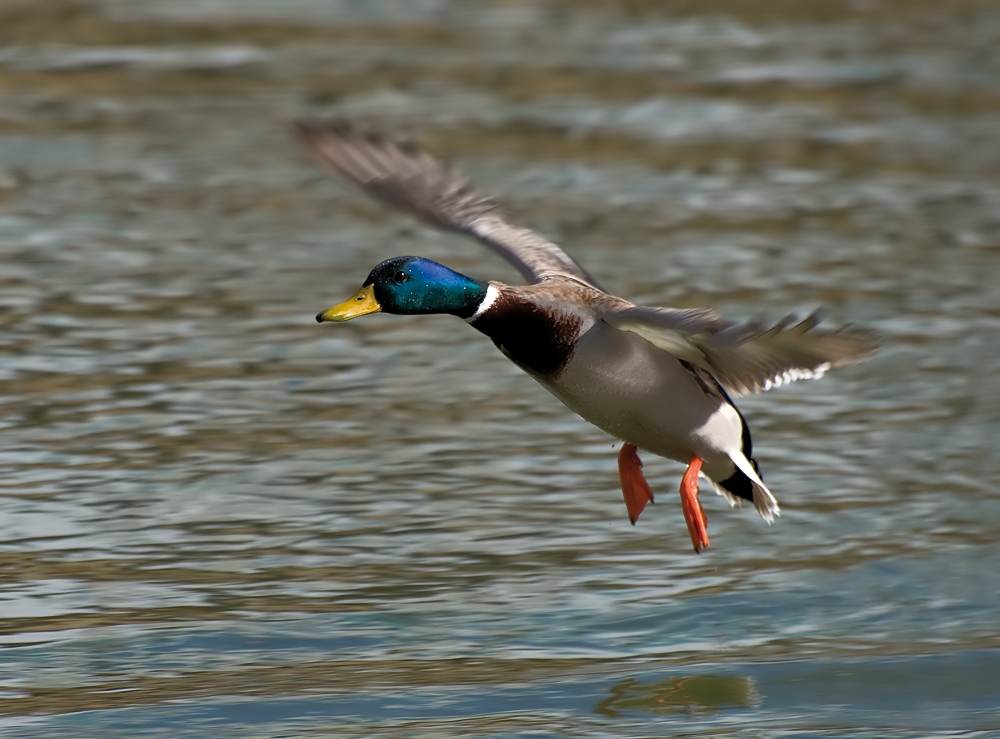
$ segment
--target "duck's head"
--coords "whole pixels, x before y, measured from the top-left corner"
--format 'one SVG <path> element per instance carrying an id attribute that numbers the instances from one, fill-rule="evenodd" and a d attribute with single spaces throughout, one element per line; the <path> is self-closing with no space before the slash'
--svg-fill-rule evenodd
<path id="1" fill-rule="evenodd" d="M 317 322 L 331 321 L 342 322 L 364 315 L 377 312 L 405 315 L 447 313 L 466 318 L 472 315 L 485 296 L 487 286 L 433 261 L 419 257 L 405 256 L 383 261 L 372 270 L 360 290 L 346 301 L 316 315 Z"/>

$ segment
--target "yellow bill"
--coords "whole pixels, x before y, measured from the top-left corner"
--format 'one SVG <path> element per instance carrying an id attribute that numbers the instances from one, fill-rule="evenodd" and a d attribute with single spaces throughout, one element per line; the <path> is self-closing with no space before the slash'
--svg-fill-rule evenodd
<path id="1" fill-rule="evenodd" d="M 344 322 L 360 316 L 382 311 L 381 306 L 375 298 L 372 284 L 363 287 L 349 299 L 318 314 L 315 319 L 319 322 Z"/>

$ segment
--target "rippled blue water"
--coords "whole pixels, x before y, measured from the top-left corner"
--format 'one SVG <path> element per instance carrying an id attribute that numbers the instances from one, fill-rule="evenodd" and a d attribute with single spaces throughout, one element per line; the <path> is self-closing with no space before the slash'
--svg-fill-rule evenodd
<path id="1" fill-rule="evenodd" d="M 647 4 L 262 3 L 193 1 L 9 6 L 0 10 L 0 736 L 19 737 L 533 736 L 908 737 L 1000 736 L 1000 497 L 1000 350 L 1000 17 L 989 2 L 920 7 L 892 2 L 798 5 L 723 2 L 711 7 Z M 350 295 L 378 260 L 419 253 L 481 278 L 516 280 L 514 271 L 477 245 L 434 232 L 322 176 L 288 138 L 285 122 L 302 113 L 346 116 L 423 139 L 569 251 L 613 291 L 640 303 L 714 307 L 734 319 L 827 307 L 830 319 L 877 329 L 885 344 L 873 362 L 739 402 L 754 432 L 755 453 L 784 513 L 774 526 L 704 495 L 713 546 L 695 557 L 677 504 L 678 464 L 644 459 L 658 501 L 632 529 L 619 496 L 614 441 L 570 414 L 477 334 L 452 318 L 375 316 L 343 326 L 315 325 L 313 314 Z"/>

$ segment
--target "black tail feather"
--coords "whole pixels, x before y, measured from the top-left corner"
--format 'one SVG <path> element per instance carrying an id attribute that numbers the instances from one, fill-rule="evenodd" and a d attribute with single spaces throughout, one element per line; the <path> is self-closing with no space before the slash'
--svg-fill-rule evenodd
<path id="1" fill-rule="evenodd" d="M 737 497 L 750 501 L 754 500 L 752 483 L 749 477 L 745 473 L 737 468 L 732 476 L 718 483 L 718 485 Z M 759 467 L 757 463 L 753 458 L 748 458 L 754 469 L 759 474 Z"/>

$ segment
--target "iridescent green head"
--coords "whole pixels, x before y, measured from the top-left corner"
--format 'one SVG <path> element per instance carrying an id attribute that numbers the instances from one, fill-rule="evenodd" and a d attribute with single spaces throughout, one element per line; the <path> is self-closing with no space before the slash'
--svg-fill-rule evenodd
<path id="1" fill-rule="evenodd" d="M 408 315 L 446 313 L 466 318 L 474 314 L 486 294 L 486 286 L 468 277 L 430 260 L 419 257 L 406 256 L 386 260 L 372 270 L 361 289 L 348 300 L 317 315 L 317 321 L 345 321 L 374 312 Z"/>

